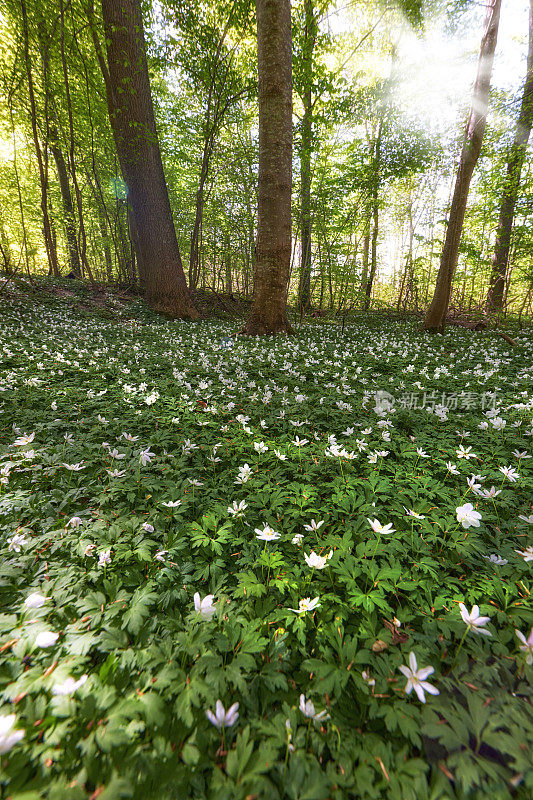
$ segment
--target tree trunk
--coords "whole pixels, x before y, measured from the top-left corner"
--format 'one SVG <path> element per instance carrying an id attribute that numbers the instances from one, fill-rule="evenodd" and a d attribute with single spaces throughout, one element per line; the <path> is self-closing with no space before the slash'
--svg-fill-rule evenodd
<path id="1" fill-rule="evenodd" d="M 69 158 L 70 170 L 75 193 L 76 202 L 78 213 L 78 225 L 80 237 L 79 242 L 79 254 L 82 266 L 86 269 L 88 275 L 91 283 L 94 283 L 94 277 L 86 254 L 87 244 L 87 239 L 84 220 L 82 198 L 77 178 L 75 155 L 74 126 L 70 90 L 70 85 L 65 47 L 64 4 L 63 0 L 60 0 L 60 46 L 64 80 L 68 114 L 70 143 Z"/>
<path id="2" fill-rule="evenodd" d="M 302 150 L 300 164 L 301 178 L 301 269 L 299 299 L 300 306 L 305 309 L 310 305 L 311 257 L 311 249 L 312 245 L 311 232 L 312 225 L 311 220 L 311 148 L 312 126 L 312 114 L 310 106 L 311 94 L 310 89 L 304 99 L 304 115 L 302 125 Z"/>
<path id="3" fill-rule="evenodd" d="M 364 234 L 369 237 L 370 227 L 372 221 L 372 234 L 370 239 L 364 243 L 365 250 L 364 287 L 363 309 L 368 310 L 370 303 L 372 291 L 377 265 L 377 244 L 379 229 L 379 196 L 381 161 L 381 141 L 383 122 L 383 118 L 380 117 L 375 138 L 372 144 L 372 183 L 370 189 L 370 202 L 368 226 L 368 233 Z M 368 248 L 370 245 L 370 270 L 368 274 Z"/>
<path id="4" fill-rule="evenodd" d="M 76 277 L 82 278 L 73 205 L 70 187 L 68 173 L 63 153 L 59 144 L 56 131 L 52 129 L 50 133 L 50 148 L 56 164 L 65 219 L 65 228 L 69 257 L 69 263 L 70 269 Z"/>
<path id="5" fill-rule="evenodd" d="M 231 296 L 233 291 L 232 284 L 232 257 L 230 249 L 228 243 L 224 257 L 225 267 L 225 291 L 227 295 Z"/>
<path id="6" fill-rule="evenodd" d="M 12 132 L 13 152 L 13 165 L 16 188 L 17 188 L 17 197 L 21 221 L 23 238 L 21 248 L 21 258 L 24 251 L 26 272 L 29 277 L 30 273 L 28 250 L 28 239 L 25 218 L 21 187 L 18 168 L 18 157 L 16 135 L 16 131 L 13 116 L 13 109 L 10 97 L 9 100 L 9 114 Z"/>
<path id="7" fill-rule="evenodd" d="M 412 298 L 414 280 L 413 261 L 413 250 L 414 228 L 412 211 L 413 205 L 413 200 L 410 193 L 408 208 L 408 250 L 405 261 L 405 266 L 402 272 L 399 294 L 397 305 L 397 312 L 402 306 L 403 299 L 403 311 L 407 309 L 409 303 Z"/>
<path id="8" fill-rule="evenodd" d="M 370 212 L 366 213 L 366 215 L 363 242 L 363 250 L 362 269 L 360 295 L 361 297 L 366 299 L 366 289 L 368 278 L 370 243 Z M 361 306 L 364 307 L 364 299 Z"/>
<path id="9" fill-rule="evenodd" d="M 199 184 L 196 195 L 195 216 L 191 237 L 189 267 L 189 286 L 191 290 L 196 288 L 200 274 L 200 235 L 203 217 L 204 205 L 204 190 L 205 184 L 208 174 L 211 149 L 210 142 L 208 139 L 204 144 L 201 169 L 200 173 Z"/>
<path id="10" fill-rule="evenodd" d="M 316 23 L 314 15 L 313 0 L 304 0 L 305 30 L 303 59 L 304 63 L 304 73 L 307 83 L 302 97 L 303 105 L 302 132 L 300 166 L 301 192 L 301 267 L 299 293 L 299 304 L 302 309 L 309 308 L 311 295 L 311 261 L 312 245 L 311 232 L 312 228 L 311 209 L 311 163 L 312 141 L 313 108 L 312 91 L 312 66 L 313 52 L 316 36 Z"/>
<path id="11" fill-rule="evenodd" d="M 109 115 L 120 164 L 133 214 L 138 242 L 137 260 L 141 284 L 147 300 L 155 310 L 172 317 L 195 319 L 199 317 L 188 291 L 175 230 L 157 135 L 148 72 L 140 0 L 102 0 L 102 9 L 107 45 L 107 66 L 93 23 L 92 30 L 99 61 L 105 81 Z"/>
<path id="12" fill-rule="evenodd" d="M 37 113 L 29 47 L 29 31 L 26 5 L 25 0 L 21 0 L 22 24 L 24 57 L 30 104 L 32 134 L 38 166 L 41 194 L 41 208 L 43 219 L 43 234 L 49 265 L 49 272 L 57 278 L 60 274 L 48 207 L 48 181 L 37 126 Z"/>
<path id="13" fill-rule="evenodd" d="M 10 242 L 5 230 L 3 219 L 0 216 L 0 251 L 3 261 L 3 269 L 8 275 L 16 271 L 16 267 L 13 265 L 13 261 Z"/>
<path id="14" fill-rule="evenodd" d="M 97 208 L 100 233 L 104 250 L 104 254 L 106 266 L 106 278 L 108 283 L 112 283 L 113 279 L 113 264 L 111 250 L 108 239 L 106 213 L 99 203 L 97 203 Z"/>
<path id="15" fill-rule="evenodd" d="M 372 237 L 370 243 L 370 273 L 365 285 L 365 297 L 363 303 L 364 310 L 368 311 L 372 294 L 372 290 L 378 262 L 378 245 L 379 223 L 379 187 L 381 164 L 381 133 L 383 126 L 383 120 L 380 118 L 376 139 L 374 143 L 373 166 L 371 206 L 372 220 Z"/>
<path id="16" fill-rule="evenodd" d="M 189 288 L 192 290 L 196 288 L 201 273 L 200 254 L 202 244 L 201 238 L 205 200 L 204 196 L 205 186 L 209 173 L 211 156 L 225 115 L 229 106 L 229 101 L 222 102 L 230 65 L 232 59 L 228 62 L 222 59 L 224 74 L 221 84 L 217 91 L 217 83 L 224 43 L 229 32 L 232 20 L 232 12 L 230 12 L 224 28 L 221 33 L 210 69 L 210 80 L 204 127 L 204 138 L 201 167 L 196 198 L 195 218 L 191 237 L 189 267 Z"/>
<path id="17" fill-rule="evenodd" d="M 527 147 L 533 122 L 533 0 L 530 0 L 529 23 L 529 37 L 526 78 L 516 130 L 508 158 L 506 179 L 501 200 L 492 269 L 486 303 L 488 313 L 498 313 L 502 312 L 507 270 L 508 266 L 515 207 L 519 191 L 521 171 L 525 160 Z"/>
<path id="18" fill-rule="evenodd" d="M 292 332 L 287 316 L 286 308 L 291 256 L 292 129 L 292 53 L 290 0 L 256 0 L 257 20 L 259 103 L 258 226 L 253 300 L 250 315 L 243 332 L 249 335 L 260 335 Z"/>
<path id="19" fill-rule="evenodd" d="M 486 13 L 483 36 L 479 55 L 477 75 L 473 91 L 472 101 L 456 178 L 444 244 L 433 298 L 426 315 L 423 326 L 427 331 L 443 332 L 451 294 L 453 276 L 457 265 L 459 249 L 470 184 L 474 169 L 479 157 L 485 128 L 489 96 L 491 74 L 497 38 L 501 0 L 489 0 Z"/>
<path id="20" fill-rule="evenodd" d="M 372 204 L 372 234 L 370 246 L 370 272 L 365 287 L 364 310 L 368 310 L 370 304 L 372 292 L 377 266 L 377 245 L 379 229 L 379 206 L 378 201 L 377 180 L 376 183 L 376 189 Z"/>

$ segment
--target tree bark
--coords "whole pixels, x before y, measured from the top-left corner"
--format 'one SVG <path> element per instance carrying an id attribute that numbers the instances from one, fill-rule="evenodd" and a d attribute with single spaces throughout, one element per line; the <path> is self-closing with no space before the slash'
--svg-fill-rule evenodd
<path id="1" fill-rule="evenodd" d="M 451 293 L 453 277 L 458 261 L 459 248 L 466 209 L 470 184 L 474 169 L 479 157 L 485 128 L 493 61 L 497 39 L 501 0 L 490 0 L 487 8 L 479 57 L 477 73 L 454 190 L 446 233 L 433 298 L 426 315 L 423 326 L 427 331 L 440 332 L 444 330 Z"/>
<path id="2" fill-rule="evenodd" d="M 112 283 L 113 279 L 113 263 L 111 249 L 109 245 L 107 229 L 107 220 L 105 211 L 98 202 L 97 205 L 97 209 L 99 226 L 102 243 L 104 249 L 104 253 L 106 268 L 106 278 L 108 283 Z"/>
<path id="3" fill-rule="evenodd" d="M 304 11 L 305 23 L 303 59 L 304 63 L 304 73 L 307 83 L 302 96 L 303 106 L 302 131 L 300 166 L 301 196 L 301 267 L 299 293 L 299 304 L 302 309 L 309 308 L 311 295 L 311 264 L 312 242 L 311 234 L 312 230 L 311 207 L 311 163 L 313 118 L 312 79 L 312 65 L 313 53 L 316 37 L 316 24 L 313 6 L 313 0 L 304 0 Z"/>
<path id="4" fill-rule="evenodd" d="M 37 122 L 37 113 L 29 47 L 29 31 L 26 4 L 25 0 L 21 0 L 23 43 L 24 56 L 29 99 L 30 103 L 31 121 L 33 139 L 38 166 L 41 194 L 41 208 L 43 219 L 43 233 L 49 266 L 49 272 L 57 278 L 60 274 L 59 267 L 48 207 L 48 178 L 38 133 Z"/>
<path id="5" fill-rule="evenodd" d="M 10 242 L 5 230 L 3 220 L 0 216 L 0 251 L 3 261 L 3 270 L 8 274 L 15 273 L 17 268 L 13 265 L 13 261 Z"/>
<path id="6" fill-rule="evenodd" d="M 243 332 L 249 335 L 292 333 L 286 309 L 291 256 L 292 129 L 292 49 L 290 0 L 256 0 L 257 23 L 259 102 L 258 226 L 254 280 L 254 294 L 250 315 Z"/>
<path id="7" fill-rule="evenodd" d="M 69 135 L 70 141 L 69 158 L 70 170 L 75 193 L 76 202 L 78 213 L 78 225 L 80 237 L 79 242 L 79 255 L 81 259 L 81 263 L 86 270 L 92 284 L 94 281 L 94 277 L 86 254 L 87 244 L 87 239 L 84 220 L 82 198 L 77 177 L 75 155 L 74 126 L 70 90 L 70 85 L 65 45 L 64 4 L 63 0 L 60 0 L 60 42 L 61 56 L 65 88 L 69 123 Z"/>
<path id="8" fill-rule="evenodd" d="M 209 167 L 210 154 L 207 149 L 207 143 L 204 143 L 204 148 L 198 189 L 196 193 L 195 216 L 191 237 L 189 264 L 189 285 L 191 289 L 195 289 L 198 283 L 200 272 L 200 232 L 203 218 L 204 206 L 204 188 L 208 173 Z"/>
<path id="9" fill-rule="evenodd" d="M 233 291 L 232 278 L 232 256 L 229 239 L 226 243 L 224 256 L 225 274 L 225 293 L 231 297 Z"/>
<path id="10" fill-rule="evenodd" d="M 529 37 L 526 76 L 516 130 L 508 158 L 506 179 L 501 200 L 492 269 L 486 303 L 487 313 L 496 315 L 502 311 L 511 243 L 511 237 L 516 203 L 519 190 L 521 173 L 525 158 L 533 121 L 533 0 L 530 0 L 529 21 Z"/>
<path id="11" fill-rule="evenodd" d="M 8 98 L 9 116 L 11 125 L 13 148 L 13 166 L 18 203 L 21 220 L 22 232 L 23 236 L 20 256 L 22 259 L 22 252 L 24 252 L 25 265 L 28 276 L 30 275 L 28 248 L 28 240 L 24 209 L 18 166 L 18 156 L 16 136 L 16 131 L 13 116 L 13 110 L 11 94 Z"/>
<path id="12" fill-rule="evenodd" d="M 73 205 L 69 181 L 68 173 L 64 157 L 57 136 L 56 132 L 53 128 L 50 132 L 50 141 L 49 145 L 56 165 L 58 176 L 65 220 L 65 228 L 69 258 L 69 263 L 70 269 L 76 277 L 82 278 Z"/>
<path id="13" fill-rule="evenodd" d="M 370 205 L 372 224 L 372 233 L 370 241 L 370 271 L 366 280 L 364 289 L 365 295 L 363 302 L 363 309 L 367 311 L 370 305 L 374 279 L 377 267 L 377 245 L 379 230 L 379 196 L 380 180 L 381 158 L 381 141 L 383 120 L 380 118 L 377 131 L 376 138 L 373 145 L 373 170 Z M 368 264 L 368 252 L 366 258 Z"/>
<path id="14" fill-rule="evenodd" d="M 302 150 L 300 164 L 301 178 L 301 268 L 299 305 L 305 309 L 310 306 L 311 292 L 310 288 L 311 280 L 312 225 L 311 216 L 311 150 L 312 128 L 312 112 L 310 107 L 311 93 L 310 88 L 304 99 L 304 114 L 302 124 Z"/>
<path id="15" fill-rule="evenodd" d="M 104 58 L 94 25 L 92 30 L 98 58 L 105 80 L 109 115 L 122 173 L 125 182 L 134 219 L 138 244 L 138 266 L 141 285 L 147 300 L 155 310 L 168 316 L 194 319 L 199 318 L 187 287 L 175 230 L 157 135 L 149 79 L 140 0 L 101 0 L 107 47 L 107 65 Z"/>
<path id="16" fill-rule="evenodd" d="M 372 292 L 377 266 L 377 245 L 379 230 L 379 208 L 377 186 L 376 191 L 372 201 L 372 233 L 370 245 L 370 270 L 368 278 L 365 288 L 364 310 L 368 310 L 371 300 Z"/>
<path id="17" fill-rule="evenodd" d="M 231 86 L 227 86 L 230 76 L 234 52 L 229 59 L 222 58 L 224 45 L 233 20 L 234 3 L 219 38 L 210 71 L 210 80 L 204 125 L 202 158 L 196 199 L 195 218 L 191 236 L 189 267 L 189 286 L 191 290 L 196 288 L 200 276 L 201 268 L 200 261 L 201 237 L 205 200 L 204 196 L 205 186 L 209 173 L 211 159 L 218 135 L 222 126 L 224 118 L 231 105 L 243 91 L 238 91 L 232 95 Z M 226 90 L 230 93 L 229 97 L 223 98 Z M 222 76 L 220 72 L 221 66 L 223 70 Z"/>
<path id="18" fill-rule="evenodd" d="M 364 302 L 366 298 L 366 288 L 368 279 L 370 244 L 370 230 L 371 214 L 370 210 L 365 210 L 365 223 L 363 239 L 363 246 L 362 269 L 361 279 L 360 294 L 362 300 L 361 307 L 364 307 Z"/>

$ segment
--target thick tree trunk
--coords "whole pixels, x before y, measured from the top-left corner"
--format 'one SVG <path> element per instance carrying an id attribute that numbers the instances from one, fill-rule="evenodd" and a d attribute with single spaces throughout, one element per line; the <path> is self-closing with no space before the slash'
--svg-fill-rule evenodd
<path id="1" fill-rule="evenodd" d="M 253 300 L 250 315 L 243 332 L 250 335 L 260 335 L 292 332 L 287 317 L 286 307 L 291 256 L 292 129 L 292 53 L 290 0 L 257 0 L 258 77 L 259 81 L 259 158 L 258 181 L 258 226 Z"/>
<path id="2" fill-rule="evenodd" d="M 448 222 L 433 299 L 426 314 L 423 327 L 428 331 L 443 332 L 451 294 L 453 276 L 457 265 L 459 248 L 472 175 L 480 154 L 483 136 L 485 131 L 491 76 L 498 31 L 501 0 L 489 0 L 486 13 L 483 36 L 479 55 L 477 75 L 474 87 L 471 107 L 467 123 L 460 161 L 457 173 Z"/>
<path id="3" fill-rule="evenodd" d="M 102 9 L 107 45 L 107 66 L 93 25 L 93 33 L 99 61 L 105 79 L 110 120 L 121 168 L 134 218 L 138 243 L 138 269 L 145 296 L 154 309 L 169 316 L 194 319 L 198 317 L 187 287 L 177 240 L 157 136 L 148 72 L 140 0 L 102 0 Z"/>
<path id="4" fill-rule="evenodd" d="M 57 138 L 56 132 L 52 129 L 51 134 L 50 148 L 56 164 L 65 219 L 65 228 L 69 257 L 69 263 L 70 269 L 76 277 L 81 278 L 82 277 L 79 254 L 74 212 L 67 168 L 63 154 Z"/>
<path id="5" fill-rule="evenodd" d="M 502 311 L 511 242 L 511 236 L 522 168 L 525 160 L 528 142 L 533 122 L 533 0 L 530 0 L 529 23 L 529 37 L 526 78 L 516 130 L 508 158 L 506 180 L 501 200 L 490 282 L 486 303 L 487 312 L 496 314 Z"/>

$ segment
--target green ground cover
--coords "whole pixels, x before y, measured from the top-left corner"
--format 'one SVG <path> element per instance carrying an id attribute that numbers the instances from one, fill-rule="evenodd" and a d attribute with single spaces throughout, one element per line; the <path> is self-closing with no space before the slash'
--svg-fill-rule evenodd
<path id="1" fill-rule="evenodd" d="M 514 333 L 518 347 L 492 336 L 453 328 L 435 338 L 419 332 L 413 322 L 353 321 L 345 328 L 319 320 L 299 329 L 294 337 L 260 341 L 235 337 L 237 323 L 210 320 L 194 324 L 158 321 L 137 304 L 104 315 L 81 310 L 63 299 L 41 302 L 11 295 L 0 298 L 0 548 L 0 739 L 2 796 L 15 799 L 242 798 L 437 800 L 441 798 L 530 798 L 533 790 L 532 633 L 531 572 L 533 564 L 533 338 L 530 332 Z"/>

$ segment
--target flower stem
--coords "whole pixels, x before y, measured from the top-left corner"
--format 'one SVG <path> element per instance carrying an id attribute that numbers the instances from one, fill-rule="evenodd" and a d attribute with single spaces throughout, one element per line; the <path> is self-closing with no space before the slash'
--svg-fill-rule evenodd
<path id="1" fill-rule="evenodd" d="M 454 668 L 460 651 L 462 647 L 464 642 L 470 626 L 467 626 L 459 644 L 459 645 L 455 654 L 455 656 L 451 666 L 450 671 Z"/>

